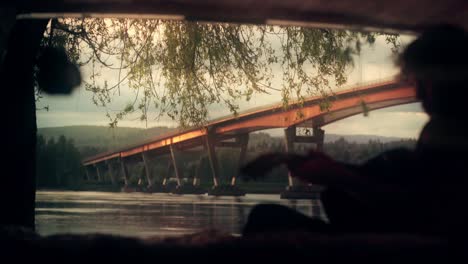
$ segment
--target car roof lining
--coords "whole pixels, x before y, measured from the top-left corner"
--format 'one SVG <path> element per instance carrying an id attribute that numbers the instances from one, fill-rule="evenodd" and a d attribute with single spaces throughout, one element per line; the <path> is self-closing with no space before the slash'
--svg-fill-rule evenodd
<path id="1" fill-rule="evenodd" d="M 432 25 L 441 23 L 456 24 L 468 29 L 468 1 L 462 0 L 429 1 L 425 0 L 386 1 L 364 0 L 287 0 L 145 0 L 25 0 L 19 1 L 5 0 L 0 3 L 0 7 L 10 7 L 15 9 L 20 18 L 37 17 L 41 14 L 80 14 L 85 17 L 91 14 L 99 14 L 110 15 L 114 14 L 135 15 L 159 14 L 160 16 L 181 17 L 189 21 L 228 22 L 263 24 L 296 25 L 327 27 L 336 27 L 388 32 L 415 31 L 420 31 Z"/>

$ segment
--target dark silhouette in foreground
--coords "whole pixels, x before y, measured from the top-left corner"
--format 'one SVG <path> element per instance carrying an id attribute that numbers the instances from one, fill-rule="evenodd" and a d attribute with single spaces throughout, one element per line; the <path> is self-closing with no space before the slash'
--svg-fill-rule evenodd
<path id="1" fill-rule="evenodd" d="M 311 218 L 279 205 L 259 205 L 252 210 L 244 230 L 244 235 L 282 231 L 287 230 L 321 232 L 326 233 L 387 232 L 400 232 L 451 237 L 463 237 L 465 233 L 465 226 L 468 219 L 465 208 L 468 167 L 467 163 L 468 151 L 468 128 L 466 110 L 468 71 L 468 33 L 462 29 L 444 24 L 428 30 L 406 48 L 399 60 L 402 80 L 415 87 L 417 95 L 430 119 L 422 131 L 415 150 L 398 149 L 386 152 L 359 166 L 354 166 L 337 162 L 321 153 L 312 151 L 306 156 L 277 153 L 263 155 L 241 169 L 246 178 L 264 177 L 274 166 L 285 164 L 294 177 L 308 183 L 324 185 L 326 188 L 321 197 L 329 222 Z"/>

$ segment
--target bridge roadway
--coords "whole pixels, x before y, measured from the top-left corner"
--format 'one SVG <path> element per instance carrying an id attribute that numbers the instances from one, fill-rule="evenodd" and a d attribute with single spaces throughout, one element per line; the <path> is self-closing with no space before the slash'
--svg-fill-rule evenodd
<path id="1" fill-rule="evenodd" d="M 330 123 L 367 111 L 404 104 L 412 103 L 417 101 L 415 91 L 412 87 L 393 81 L 383 81 L 370 84 L 362 85 L 337 92 L 330 100 L 331 104 L 327 110 L 321 109 L 322 97 L 309 97 L 302 103 L 294 102 L 286 109 L 280 104 L 252 109 L 235 116 L 229 116 L 213 120 L 203 127 L 181 130 L 157 136 L 147 141 L 137 145 L 127 147 L 114 151 L 102 153 L 83 160 L 88 179 L 92 178 L 93 166 L 98 181 L 104 180 L 104 170 L 107 169 L 110 180 L 114 184 L 119 183 L 113 172 L 113 165 L 118 162 L 124 184 L 122 190 L 130 192 L 128 166 L 133 162 L 144 162 L 147 186 L 145 190 L 152 191 L 171 191 L 164 189 L 167 185 L 167 178 L 172 170 L 175 175 L 177 185 L 176 192 L 183 193 L 192 193 L 203 192 L 198 189 L 199 180 L 196 175 L 191 186 L 183 186 L 181 182 L 181 169 L 177 161 L 178 152 L 203 146 L 209 159 L 213 180 L 213 195 L 220 186 L 215 147 L 227 147 L 240 148 L 239 164 L 242 164 L 246 154 L 249 133 L 256 131 L 275 128 L 285 128 L 286 152 L 293 152 L 294 142 L 307 143 L 314 143 L 319 151 L 323 148 L 324 132 L 321 127 Z M 168 155 L 170 156 L 167 174 L 161 186 L 153 186 L 153 180 L 149 167 L 150 157 Z M 302 136 L 296 134 L 296 127 L 308 127 L 313 131 L 312 135 Z M 288 188 L 293 188 L 296 184 L 289 175 Z M 237 175 L 233 175 L 230 185 L 234 189 Z M 234 194 L 242 192 L 234 191 Z"/>

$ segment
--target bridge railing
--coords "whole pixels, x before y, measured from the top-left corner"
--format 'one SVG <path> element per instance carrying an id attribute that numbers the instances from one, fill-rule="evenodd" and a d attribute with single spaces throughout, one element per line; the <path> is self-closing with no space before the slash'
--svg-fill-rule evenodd
<path id="1" fill-rule="evenodd" d="M 382 83 L 386 83 L 390 82 L 395 81 L 397 76 L 392 76 L 392 77 L 376 79 L 371 81 L 361 82 L 354 84 L 345 85 L 334 89 L 333 92 L 339 92 L 349 90 L 356 88 L 370 86 Z M 277 103 L 266 104 L 261 106 L 254 107 L 244 111 L 238 112 L 238 116 L 244 115 L 267 109 L 278 107 L 282 107 L 282 103 L 275 102 Z M 221 116 L 213 119 L 208 123 L 215 123 L 224 120 L 233 118 L 232 114 L 228 115 Z M 310 100 L 316 98 L 320 98 L 320 96 L 309 96 L 305 98 L 305 101 Z M 289 105 L 296 104 L 300 102 L 299 100 L 290 100 Z"/>

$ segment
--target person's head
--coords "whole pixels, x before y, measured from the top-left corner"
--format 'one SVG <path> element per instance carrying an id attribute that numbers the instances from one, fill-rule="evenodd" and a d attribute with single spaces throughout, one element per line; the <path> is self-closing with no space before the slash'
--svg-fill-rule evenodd
<path id="1" fill-rule="evenodd" d="M 468 119 L 464 112 L 467 112 L 465 105 L 468 99 L 468 33 L 464 29 L 450 25 L 440 25 L 431 28 L 422 33 L 416 40 L 409 44 L 400 57 L 399 62 L 401 68 L 401 72 L 405 79 L 416 86 L 418 98 L 422 101 L 423 106 L 426 112 L 431 116 L 435 115 L 444 117 Z"/>

